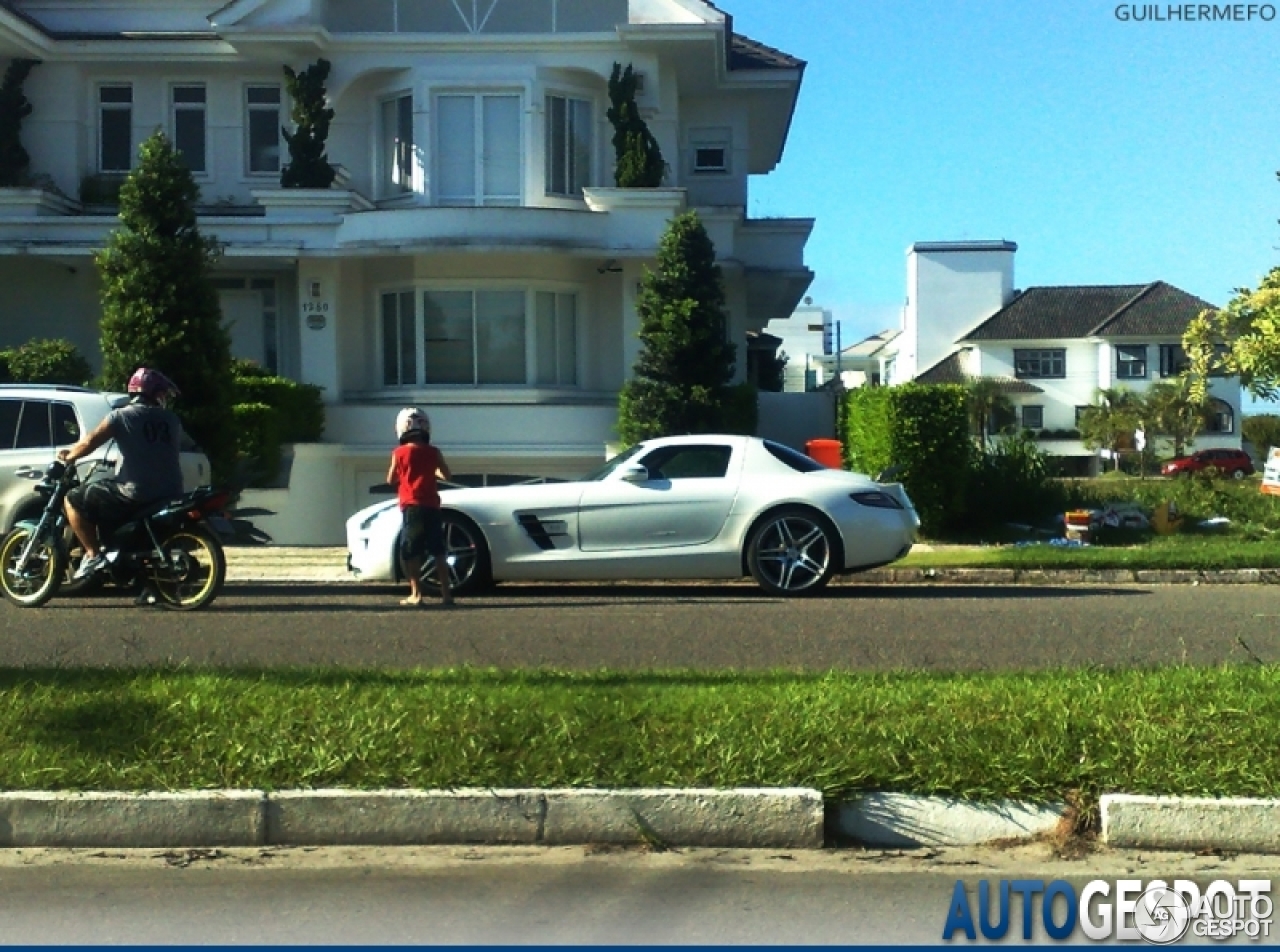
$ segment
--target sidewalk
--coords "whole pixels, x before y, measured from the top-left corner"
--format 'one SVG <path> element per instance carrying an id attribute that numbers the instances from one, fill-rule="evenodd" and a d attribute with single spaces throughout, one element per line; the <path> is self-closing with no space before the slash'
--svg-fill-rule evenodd
<path id="1" fill-rule="evenodd" d="M 989 585 L 1138 584 L 1184 584 L 1201 585 L 1280 584 L 1280 569 L 1201 570 L 1089 569 L 940 568 L 894 568 L 890 567 L 857 574 L 836 576 L 831 583 L 836 585 L 935 584 Z M 226 549 L 229 583 L 290 583 L 357 584 L 360 580 L 346 569 L 346 549 L 342 547 L 256 546 L 231 546 Z M 928 551 L 944 547 L 921 545 L 917 549 Z M 744 578 L 740 584 L 755 584 Z"/>

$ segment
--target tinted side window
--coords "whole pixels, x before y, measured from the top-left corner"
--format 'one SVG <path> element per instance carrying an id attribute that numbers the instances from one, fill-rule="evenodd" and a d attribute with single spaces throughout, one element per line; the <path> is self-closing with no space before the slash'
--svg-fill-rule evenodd
<path id="1" fill-rule="evenodd" d="M 19 449 L 52 447 L 50 424 L 50 405 L 49 401 L 26 400 L 23 405 L 23 410 L 19 424 L 15 448 Z"/>
<path id="2" fill-rule="evenodd" d="M 649 470 L 651 479 L 724 478 L 732 455 L 732 448 L 728 446 L 712 445 L 685 445 L 672 447 L 665 447 L 650 454 L 641 461 Z"/>
<path id="3" fill-rule="evenodd" d="M 81 429 L 72 405 L 67 403 L 55 402 L 52 406 L 52 417 L 53 441 L 55 446 L 64 446 L 73 444 L 79 441 L 81 434 Z"/>
<path id="4" fill-rule="evenodd" d="M 14 444 L 22 405 L 21 401 L 13 399 L 0 399 L 0 450 L 12 449 Z"/>
<path id="5" fill-rule="evenodd" d="M 824 465 L 809 457 L 787 446 L 766 440 L 763 445 L 769 453 L 792 469 L 801 472 L 813 472 L 826 469 Z"/>

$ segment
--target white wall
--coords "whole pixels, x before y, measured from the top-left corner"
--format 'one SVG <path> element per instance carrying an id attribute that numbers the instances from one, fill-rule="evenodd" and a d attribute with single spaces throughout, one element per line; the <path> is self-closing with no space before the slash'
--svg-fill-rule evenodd
<path id="1" fill-rule="evenodd" d="M 1013 293 L 1014 244 L 998 242 L 957 242 L 953 243 L 918 243 L 907 251 L 908 297 L 904 317 L 904 333 L 899 343 L 899 355 L 893 383 L 909 381 L 951 353 L 956 342 L 978 324 L 1007 304 Z"/>

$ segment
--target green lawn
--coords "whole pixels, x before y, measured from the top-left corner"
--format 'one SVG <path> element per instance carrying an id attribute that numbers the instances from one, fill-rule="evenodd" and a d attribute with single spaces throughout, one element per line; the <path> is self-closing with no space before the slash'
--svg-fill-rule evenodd
<path id="1" fill-rule="evenodd" d="M 0 672 L 0 789 L 113 790 L 240 788 L 811 786 L 837 797 L 864 790 L 1052 800 L 1079 790 L 1087 802 L 1106 791 L 1204 795 L 1275 796 L 1280 788 L 1280 668 L 1253 665 L 1209 669 L 1097 670 L 995 675 L 726 673 L 662 672 L 581 674 L 460 670 L 396 673 L 331 671 L 247 672 L 54 670 Z"/>
<path id="2" fill-rule="evenodd" d="M 1212 570 L 1255 568 L 1280 568 L 1280 535 L 1273 539 L 1252 539 L 1235 535 L 1222 536 L 1183 534 L 1171 536 L 1157 536 L 1135 544 L 1102 544 L 1071 548 L 1046 545 L 940 546 L 933 551 L 916 551 L 894 566 L 908 568 L 1001 567 L 1035 569 L 1167 569 Z"/>

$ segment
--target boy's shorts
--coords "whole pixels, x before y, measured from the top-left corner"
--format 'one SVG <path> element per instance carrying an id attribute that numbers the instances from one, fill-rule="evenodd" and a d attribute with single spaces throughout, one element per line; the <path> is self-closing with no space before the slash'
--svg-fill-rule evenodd
<path id="1" fill-rule="evenodd" d="M 421 560 L 428 554 L 440 559 L 446 556 L 446 551 L 443 522 L 440 509 L 422 506 L 411 506 L 402 510 L 403 514 L 403 529 L 400 546 L 401 558 L 408 560 Z"/>

